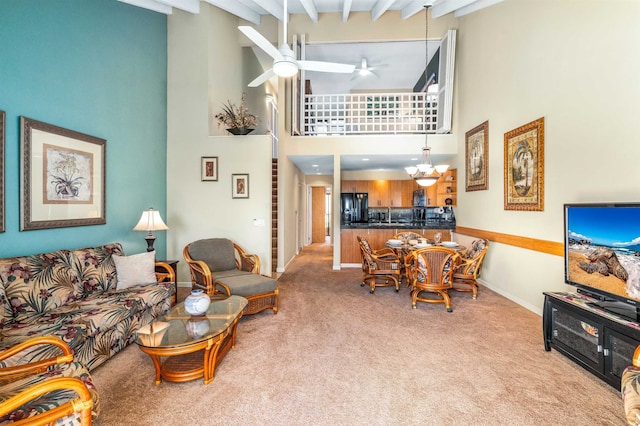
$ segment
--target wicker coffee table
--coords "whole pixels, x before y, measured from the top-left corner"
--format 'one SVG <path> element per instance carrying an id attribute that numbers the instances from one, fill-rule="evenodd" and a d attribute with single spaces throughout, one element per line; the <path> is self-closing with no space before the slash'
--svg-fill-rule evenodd
<path id="1" fill-rule="evenodd" d="M 184 382 L 194 380 L 202 377 L 205 385 L 213 381 L 215 369 L 228 351 L 235 346 L 235 339 L 237 324 L 248 301 L 241 296 L 231 296 L 223 300 L 212 300 L 206 314 L 195 318 L 185 312 L 183 303 L 177 304 L 166 314 L 151 324 L 140 329 L 136 334 L 136 342 L 141 350 L 150 356 L 156 369 L 155 384 L 160 384 L 162 380 L 174 382 Z"/>

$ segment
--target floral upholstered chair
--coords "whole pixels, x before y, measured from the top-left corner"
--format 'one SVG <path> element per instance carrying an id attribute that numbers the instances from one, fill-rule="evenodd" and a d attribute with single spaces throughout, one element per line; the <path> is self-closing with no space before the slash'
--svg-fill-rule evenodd
<path id="1" fill-rule="evenodd" d="M 454 272 L 453 277 L 454 289 L 457 291 L 468 292 L 472 292 L 472 298 L 477 299 L 478 287 L 477 279 L 480 274 L 482 263 L 488 249 L 488 241 L 485 239 L 476 239 L 462 256 L 460 264 Z M 465 287 L 459 287 L 455 284 L 461 284 Z"/>
<path id="2" fill-rule="evenodd" d="M 635 351 L 633 356 L 632 365 L 626 368 L 623 373 L 621 381 L 621 394 L 628 425 L 636 426 L 640 425 L 640 346 L 638 346 Z"/>
<path id="3" fill-rule="evenodd" d="M 30 339 L 9 349 L 0 352 L 0 425 L 8 422 L 33 425 L 47 424 L 66 425 L 91 425 L 99 412 L 98 395 L 88 370 L 82 364 L 73 361 L 73 354 L 68 345 L 56 337 L 43 336 Z M 21 355 L 26 349 L 38 347 L 42 357 L 39 361 L 23 363 Z"/>
<path id="4" fill-rule="evenodd" d="M 401 272 L 401 261 L 398 255 L 392 249 L 384 248 L 376 251 L 372 250 L 369 243 L 365 238 L 358 236 L 357 239 L 359 243 L 362 259 L 363 276 L 361 286 L 369 285 L 371 294 L 373 294 L 376 287 L 394 286 L 397 293 L 399 290 L 399 280 Z"/>
<path id="5" fill-rule="evenodd" d="M 412 306 L 415 310 L 417 301 L 429 303 L 444 303 L 448 312 L 452 312 L 451 301 L 448 291 L 452 287 L 453 277 L 453 272 L 460 258 L 459 254 L 455 251 L 446 247 L 434 246 L 413 251 L 407 258 L 406 263 L 408 277 L 411 287 L 411 294 Z M 433 298 L 427 297 L 427 293 L 434 293 L 441 298 Z"/>

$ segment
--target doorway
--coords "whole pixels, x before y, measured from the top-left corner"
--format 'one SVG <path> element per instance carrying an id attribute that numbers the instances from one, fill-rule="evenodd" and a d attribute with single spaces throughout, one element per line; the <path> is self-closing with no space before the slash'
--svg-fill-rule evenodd
<path id="1" fill-rule="evenodd" d="M 311 215 L 311 243 L 325 243 L 327 231 L 326 220 L 326 187 L 317 187 L 313 186 L 311 193 L 311 208 L 312 206 Z"/>

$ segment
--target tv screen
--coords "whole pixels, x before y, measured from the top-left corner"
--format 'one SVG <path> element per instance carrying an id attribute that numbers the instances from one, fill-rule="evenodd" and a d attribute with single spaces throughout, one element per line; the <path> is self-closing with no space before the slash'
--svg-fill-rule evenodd
<path id="1" fill-rule="evenodd" d="M 565 204 L 564 211 L 565 235 L 565 283 L 577 286 L 583 290 L 592 290 L 596 296 L 600 295 L 604 301 L 609 297 L 633 305 L 640 301 L 640 204 L 622 203 L 605 203 L 601 204 Z"/>

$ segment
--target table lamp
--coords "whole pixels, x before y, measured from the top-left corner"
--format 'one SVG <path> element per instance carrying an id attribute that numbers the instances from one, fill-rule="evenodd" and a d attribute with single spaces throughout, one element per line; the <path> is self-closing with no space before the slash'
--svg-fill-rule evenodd
<path id="1" fill-rule="evenodd" d="M 143 212 L 139 221 L 133 229 L 135 231 L 149 231 L 145 239 L 148 245 L 147 252 L 155 251 L 153 245 L 156 238 L 152 232 L 162 230 L 168 230 L 169 228 L 163 221 L 159 212 L 151 208 Z"/>

